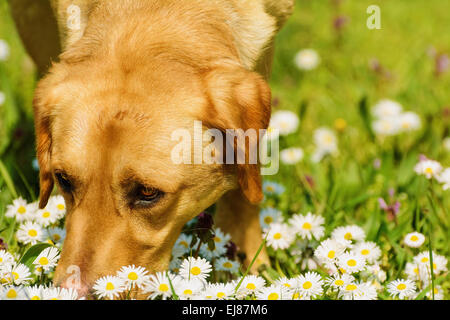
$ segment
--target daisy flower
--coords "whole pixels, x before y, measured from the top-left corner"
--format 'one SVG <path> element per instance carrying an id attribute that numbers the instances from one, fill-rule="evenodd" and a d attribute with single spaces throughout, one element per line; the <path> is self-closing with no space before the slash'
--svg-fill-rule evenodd
<path id="1" fill-rule="evenodd" d="M 404 242 L 407 246 L 415 248 L 421 247 L 425 240 L 425 236 L 422 234 L 418 232 L 413 232 L 408 234 L 407 234 L 404 239 Z"/>
<path id="2" fill-rule="evenodd" d="M 180 279 L 182 280 L 176 281 L 174 283 L 174 289 L 177 294 L 181 300 L 197 300 L 199 295 L 202 291 L 204 287 L 204 283 L 198 279 L 193 279 L 189 280 L 185 279 Z"/>
<path id="3" fill-rule="evenodd" d="M 412 131 L 420 129 L 421 125 L 421 121 L 420 116 L 413 112 L 405 112 L 400 115 L 399 120 L 399 125 L 402 132 L 405 132 Z"/>
<path id="4" fill-rule="evenodd" d="M 299 148 L 287 148 L 289 149 L 285 149 L 280 152 L 280 158 L 283 163 L 289 165 L 293 165 L 299 162 L 303 159 L 304 155 L 303 149 Z"/>
<path id="5" fill-rule="evenodd" d="M 220 283 L 216 284 L 208 284 L 205 289 L 205 291 L 203 295 L 204 298 L 210 300 L 225 300 L 233 298 L 234 294 L 234 288 L 231 283 L 223 284 L 225 283 Z"/>
<path id="6" fill-rule="evenodd" d="M 40 242 L 44 241 L 44 231 L 40 225 L 34 222 L 28 221 L 27 221 L 21 225 L 18 230 L 16 234 L 17 240 L 22 243 L 25 244 L 31 244 L 33 245 L 39 242 Z"/>
<path id="7" fill-rule="evenodd" d="M 66 289 L 68 288 L 55 287 L 52 287 L 48 288 L 44 288 L 42 291 L 42 300 L 77 300 L 78 296 L 78 294 L 76 290 L 72 288 Z"/>
<path id="8" fill-rule="evenodd" d="M 5 61 L 9 58 L 10 52 L 9 46 L 7 42 L 5 40 L 1 39 L 0 40 L 0 61 Z"/>
<path id="9" fill-rule="evenodd" d="M 402 105 L 395 101 L 388 99 L 383 99 L 379 101 L 372 107 L 372 113 L 375 117 L 380 118 L 390 118 L 398 116 L 402 113 L 403 109 Z"/>
<path id="10" fill-rule="evenodd" d="M 25 294 L 29 300 L 43 300 L 43 289 L 46 288 L 40 285 L 38 286 L 31 286 L 25 287 Z"/>
<path id="11" fill-rule="evenodd" d="M 231 239 L 231 235 L 222 232 L 220 228 L 215 228 L 214 230 L 214 234 L 215 234 L 213 239 L 215 243 L 216 247 L 218 246 L 222 246 L 225 247 L 225 246 Z"/>
<path id="12" fill-rule="evenodd" d="M 55 245 L 59 247 L 61 247 L 64 241 L 66 236 L 66 232 L 65 229 L 54 227 L 56 228 L 47 228 L 46 231 L 46 235 L 49 240 Z"/>
<path id="13" fill-rule="evenodd" d="M 308 49 L 303 49 L 298 52 L 295 57 L 294 61 L 296 66 L 301 70 L 305 70 L 307 71 L 315 69 L 320 63 L 321 59 L 317 52 L 313 49 L 307 48 Z"/>
<path id="14" fill-rule="evenodd" d="M 96 281 L 93 287 L 94 292 L 100 299 L 105 297 L 112 300 L 117 297 L 126 289 L 124 281 L 120 278 L 115 276 L 106 276 L 101 278 Z"/>
<path id="15" fill-rule="evenodd" d="M 263 234 L 263 238 L 267 239 L 267 245 L 275 249 L 275 250 L 280 249 L 286 249 L 291 245 L 294 240 L 295 236 L 291 229 L 287 224 L 279 223 L 273 223 L 267 231 Z"/>
<path id="16" fill-rule="evenodd" d="M 158 272 L 149 276 L 149 280 L 146 286 L 145 291 L 151 293 L 148 298 L 152 300 L 160 296 L 161 296 L 164 301 L 168 298 L 172 297 L 172 291 L 170 285 L 169 279 L 166 273 Z M 168 273 L 171 281 L 173 285 L 179 281 L 175 279 L 178 277 L 170 273 Z"/>
<path id="17" fill-rule="evenodd" d="M 269 208 L 265 208 L 260 211 L 260 222 L 262 229 L 264 229 L 269 228 L 272 223 L 280 223 L 282 220 L 282 215 L 281 211 L 271 207 L 267 207 Z"/>
<path id="18" fill-rule="evenodd" d="M 263 289 L 265 285 L 265 280 L 261 277 L 253 275 L 249 275 L 251 276 L 246 276 L 243 280 L 238 290 L 237 295 L 237 296 L 242 298 L 249 295 L 254 294 L 259 291 Z"/>
<path id="19" fill-rule="evenodd" d="M 50 197 L 47 207 L 52 208 L 53 211 L 54 209 L 57 215 L 58 219 L 58 220 L 63 218 L 66 214 L 66 204 L 63 196 L 59 195 L 54 196 Z"/>
<path id="20" fill-rule="evenodd" d="M 274 182 L 267 181 L 263 183 L 263 192 L 268 195 L 280 195 L 285 192 L 285 187 L 282 185 L 275 182 Z"/>
<path id="21" fill-rule="evenodd" d="M 272 286 L 262 288 L 257 292 L 256 293 L 256 299 L 259 300 L 285 300 L 290 298 L 289 292 L 284 286 L 276 285 L 270 285 Z"/>
<path id="22" fill-rule="evenodd" d="M 405 264 L 405 273 L 407 276 L 407 278 L 416 281 L 420 281 L 427 278 L 427 275 L 426 268 L 420 266 L 420 265 L 409 262 Z"/>
<path id="23" fill-rule="evenodd" d="M 415 172 L 419 175 L 424 175 L 428 179 L 435 178 L 439 178 L 439 176 L 442 170 L 442 167 L 440 163 L 436 161 L 427 159 L 428 160 L 423 160 L 418 163 L 414 168 Z"/>
<path id="24" fill-rule="evenodd" d="M 239 263 L 235 261 L 233 261 L 225 257 L 223 257 L 218 259 L 217 259 L 214 264 L 216 270 L 219 271 L 225 271 L 234 274 L 238 273 L 239 269 Z"/>
<path id="25" fill-rule="evenodd" d="M 38 223 L 44 227 L 46 227 L 58 221 L 59 217 L 55 210 L 52 208 L 48 206 L 47 206 L 43 209 L 38 209 L 35 215 L 35 219 Z"/>
<path id="26" fill-rule="evenodd" d="M 136 287 L 142 290 L 146 284 L 149 280 L 148 272 L 145 268 L 138 266 L 132 265 L 130 266 L 123 266 L 117 273 L 117 277 L 123 280 L 125 285 L 127 289 L 130 289 Z"/>
<path id="27" fill-rule="evenodd" d="M 189 280 L 195 279 L 200 281 L 205 282 L 207 278 L 212 270 L 211 264 L 205 259 L 198 257 L 199 258 L 189 257 L 183 261 L 180 267 L 179 275 L 183 278 Z"/>
<path id="28" fill-rule="evenodd" d="M 283 277 L 281 278 L 280 278 L 275 281 L 275 285 L 282 286 L 286 287 L 287 289 L 291 289 L 295 286 L 296 282 L 296 280 L 295 278 L 291 279 L 286 278 L 288 277 Z"/>
<path id="29" fill-rule="evenodd" d="M 333 239 L 344 244 L 348 244 L 349 241 L 363 241 L 365 238 L 365 233 L 363 229 L 356 225 L 351 225 L 347 226 L 339 227 L 333 230 L 332 235 L 331 235 Z"/>
<path id="30" fill-rule="evenodd" d="M 395 297 L 399 296 L 399 299 L 412 298 L 416 292 L 416 287 L 415 282 L 411 280 L 398 279 L 389 283 L 387 287 L 387 290 L 391 296 Z"/>
<path id="31" fill-rule="evenodd" d="M 189 253 L 191 248 L 190 246 L 193 238 L 191 235 L 187 235 L 182 233 L 177 240 L 175 244 L 175 246 L 183 248 L 183 249 L 185 253 Z"/>
<path id="32" fill-rule="evenodd" d="M 356 273 L 364 269 L 366 265 L 366 262 L 363 256 L 353 253 L 343 253 L 338 259 L 338 266 L 343 269 L 347 273 L 351 274 Z"/>
<path id="33" fill-rule="evenodd" d="M 358 243 L 353 247 L 352 251 L 362 256 L 366 259 L 368 263 L 374 263 L 379 259 L 381 255 L 381 251 L 377 244 L 373 242 L 365 241 L 367 242 L 362 242 Z"/>
<path id="34" fill-rule="evenodd" d="M 322 284 L 323 286 L 323 281 L 318 273 L 314 272 L 307 272 L 305 275 L 301 275 L 295 278 L 295 283 L 292 289 L 296 292 L 299 292 L 300 295 L 309 297 L 314 298 L 318 296 L 322 295 L 323 291 Z"/>
<path id="35" fill-rule="evenodd" d="M 279 134 L 283 136 L 291 134 L 297 131 L 300 121 L 298 117 L 294 112 L 286 110 L 281 110 L 273 113 L 270 120 L 269 127 L 269 131 L 274 129 L 278 130 Z"/>
<path id="36" fill-rule="evenodd" d="M 437 178 L 439 182 L 439 183 L 443 184 L 443 190 L 447 190 L 450 189 L 450 168 L 446 168 Z"/>
<path id="37" fill-rule="evenodd" d="M 34 261 L 33 264 L 40 268 L 45 272 L 48 272 L 56 266 L 59 259 L 59 250 L 55 247 L 48 247 L 41 252 Z"/>
<path id="38" fill-rule="evenodd" d="M 7 286 L 1 287 L 0 285 L 0 300 L 25 300 L 26 298 L 24 291 L 24 287 L 22 286 Z"/>
<path id="39" fill-rule="evenodd" d="M 23 264 L 10 264 L 3 268 L 3 275 L 1 281 L 2 282 L 4 282 L 12 284 L 19 285 L 28 283 L 31 279 L 31 273 L 28 267 Z"/>
<path id="40" fill-rule="evenodd" d="M 344 300 L 354 300 L 355 296 L 359 294 L 360 290 L 360 287 L 358 283 L 354 282 L 351 282 L 346 284 L 339 289 L 338 297 L 343 299 Z"/>
<path id="41" fill-rule="evenodd" d="M 314 254 L 320 262 L 328 267 L 334 266 L 334 263 L 337 262 L 337 258 L 342 254 L 343 254 L 346 248 L 343 244 L 339 242 L 332 239 L 327 239 L 322 241 L 315 251 Z"/>
<path id="42" fill-rule="evenodd" d="M 325 279 L 325 284 L 331 288 L 335 291 L 341 290 L 354 281 L 355 279 L 354 277 L 348 274 L 345 273 L 341 275 L 339 274 L 335 274 Z"/>
<path id="43" fill-rule="evenodd" d="M 5 266 L 9 264 L 13 264 L 14 263 L 14 259 L 13 255 L 8 252 L 5 250 L 0 250 L 0 271 L 3 265 L 4 266 Z"/>
<path id="44" fill-rule="evenodd" d="M 441 272 L 443 272 L 447 271 L 447 260 L 445 257 L 438 255 L 433 252 L 432 251 L 433 263 L 433 273 L 438 274 Z M 414 257 L 414 263 L 420 267 L 418 268 L 423 268 L 428 271 L 428 275 L 430 271 L 430 258 L 428 250 L 423 252 L 419 253 L 418 255 Z"/>
<path id="45" fill-rule="evenodd" d="M 434 300 L 444 300 L 444 292 L 442 287 L 440 286 L 435 286 L 434 289 Z M 429 300 L 433 300 L 433 295 L 431 290 L 427 292 L 426 296 Z"/>
<path id="46" fill-rule="evenodd" d="M 358 288 L 353 297 L 354 300 L 377 300 L 378 296 L 377 292 L 376 287 L 367 282 L 357 283 Z"/>
<path id="47" fill-rule="evenodd" d="M 34 219 L 34 215 L 37 209 L 37 207 L 36 203 L 34 203 L 28 204 L 24 199 L 20 197 L 20 198 L 13 200 L 12 204 L 7 206 L 7 210 L 6 211 L 5 216 L 11 218 L 15 218 L 17 222 L 22 222 Z"/>
<path id="48" fill-rule="evenodd" d="M 372 128 L 375 133 L 381 136 L 391 136 L 399 134 L 400 130 L 400 123 L 398 119 L 393 117 L 388 117 L 386 118 L 382 118 L 375 120 L 372 124 Z"/>
<path id="49" fill-rule="evenodd" d="M 317 240 L 321 238 L 324 234 L 324 229 L 323 225 L 325 221 L 323 217 L 318 215 L 314 215 L 310 212 L 305 215 L 296 214 L 288 221 L 292 227 L 293 231 L 303 239 L 311 240 L 313 237 Z"/>

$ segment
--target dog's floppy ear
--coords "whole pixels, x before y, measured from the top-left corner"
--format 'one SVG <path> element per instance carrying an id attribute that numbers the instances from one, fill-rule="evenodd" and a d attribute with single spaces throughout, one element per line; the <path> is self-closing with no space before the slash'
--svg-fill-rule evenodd
<path id="1" fill-rule="evenodd" d="M 36 137 L 36 148 L 40 174 L 40 197 L 39 208 L 45 207 L 52 192 L 54 183 L 50 167 L 50 158 L 52 141 L 50 128 L 51 122 L 51 113 L 50 115 L 52 100 L 53 100 L 52 95 L 48 93 L 46 81 L 44 78 L 39 84 L 35 92 L 33 103 L 34 117 Z"/>
<path id="2" fill-rule="evenodd" d="M 216 128 L 224 132 L 228 129 L 241 129 L 245 131 L 252 129 L 256 130 L 256 139 L 259 139 L 259 129 L 267 129 L 270 120 L 271 108 L 271 93 L 270 88 L 262 76 L 254 72 L 249 71 L 240 66 L 234 65 L 218 66 L 208 73 L 205 78 L 209 97 L 212 104 L 211 109 L 206 112 L 207 119 L 202 120 L 210 127 Z M 248 159 L 248 149 L 246 147 L 245 164 L 237 164 L 237 171 L 238 181 L 241 189 L 246 198 L 252 203 L 259 203 L 263 198 L 261 177 L 259 164 L 249 164 Z"/>

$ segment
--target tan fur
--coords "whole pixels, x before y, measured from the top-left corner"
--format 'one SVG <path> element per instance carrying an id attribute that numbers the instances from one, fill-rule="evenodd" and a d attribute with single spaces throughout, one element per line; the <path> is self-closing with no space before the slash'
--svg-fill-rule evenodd
<path id="1" fill-rule="evenodd" d="M 219 206 L 218 225 L 232 234 L 240 249 L 246 252 L 248 264 L 261 242 L 257 203 L 262 199 L 261 180 L 258 165 L 173 165 L 170 152 L 177 142 L 170 140 L 173 130 L 184 128 L 192 133 L 194 120 L 201 120 L 206 128 L 230 129 L 267 128 L 270 117 L 270 89 L 264 79 L 268 77 L 272 39 L 292 9 L 292 1 L 258 0 L 127 0 L 108 1 L 63 0 L 51 2 L 58 15 L 64 53 L 37 87 L 34 103 L 38 158 L 41 171 L 41 207 L 45 206 L 53 187 L 55 172 L 64 171 L 75 185 L 75 193 L 64 194 L 67 205 L 67 235 L 54 281 L 62 284 L 67 277 L 66 270 L 71 264 L 81 266 L 82 280 L 88 288 L 100 276 L 113 273 L 121 266 L 131 264 L 144 266 L 153 272 L 167 269 L 172 247 L 184 224 L 225 195 Z M 126 186 L 134 181 L 163 190 L 166 195 L 151 209 L 132 210 L 125 200 Z M 81 30 L 72 32 L 64 27 L 65 9 L 71 3 L 78 4 L 84 13 Z M 257 264 L 267 262 L 267 257 L 263 251 Z"/>

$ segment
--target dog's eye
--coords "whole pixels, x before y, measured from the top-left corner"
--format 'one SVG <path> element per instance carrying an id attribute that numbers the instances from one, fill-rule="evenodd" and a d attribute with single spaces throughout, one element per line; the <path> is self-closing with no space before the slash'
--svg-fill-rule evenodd
<path id="1" fill-rule="evenodd" d="M 69 179 L 64 173 L 58 172 L 54 174 L 56 175 L 55 176 L 59 185 L 63 191 L 69 193 L 73 191 L 73 185 Z"/>
<path id="2" fill-rule="evenodd" d="M 155 188 L 149 187 L 141 186 L 137 188 L 135 204 L 138 205 L 144 206 L 148 206 L 155 203 L 164 193 L 160 190 Z"/>

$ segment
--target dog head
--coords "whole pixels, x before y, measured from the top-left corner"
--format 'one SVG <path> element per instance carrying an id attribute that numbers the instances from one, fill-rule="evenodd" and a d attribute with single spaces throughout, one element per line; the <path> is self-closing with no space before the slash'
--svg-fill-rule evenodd
<path id="1" fill-rule="evenodd" d="M 39 84 L 35 94 L 34 107 L 38 158 L 40 170 L 40 208 L 45 206 L 55 184 L 65 199 L 67 208 L 66 225 L 67 234 L 55 278 L 57 284 L 64 284 L 68 276 L 67 271 L 72 264 L 80 268 L 81 289 L 87 290 L 99 277 L 116 272 L 121 266 L 133 264 L 145 267 L 152 272 L 166 270 L 171 256 L 171 250 L 184 224 L 221 197 L 228 190 L 240 188 L 249 201 L 256 203 L 262 199 L 261 182 L 258 165 L 250 164 L 229 165 L 217 164 L 203 165 L 173 162 L 172 151 L 178 142 L 172 139 L 172 133 L 182 128 L 194 135 L 194 121 L 203 121 L 203 129 L 216 128 L 223 132 L 227 129 L 240 128 L 244 130 L 266 128 L 270 117 L 270 88 L 260 76 L 241 67 L 235 53 L 222 43 L 211 44 L 211 40 L 201 39 L 209 46 L 216 47 L 214 53 L 201 46 L 187 48 L 185 44 L 176 39 L 142 47 L 137 38 L 131 41 L 126 32 L 116 43 L 121 43 L 120 48 L 110 43 L 107 47 L 99 46 L 88 35 L 69 48 Z"/>

